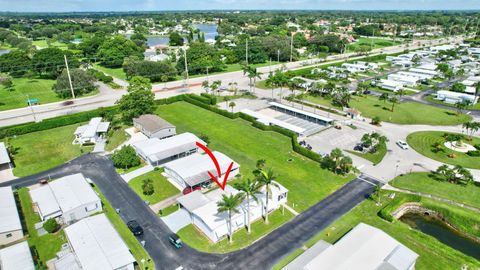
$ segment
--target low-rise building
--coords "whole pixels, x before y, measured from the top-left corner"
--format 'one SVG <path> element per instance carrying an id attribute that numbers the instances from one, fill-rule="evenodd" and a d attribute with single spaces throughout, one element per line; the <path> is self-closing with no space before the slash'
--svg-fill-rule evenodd
<path id="1" fill-rule="evenodd" d="M 156 115 L 149 114 L 145 114 L 133 119 L 133 124 L 135 128 L 136 128 L 149 138 L 157 138 L 162 139 L 176 135 L 176 127 L 163 119 Z"/>
<path id="2" fill-rule="evenodd" d="M 401 82 L 390 80 L 381 79 L 379 86 L 380 88 L 395 92 L 403 88 L 403 83 Z"/>
<path id="3" fill-rule="evenodd" d="M 50 218 L 57 218 L 61 223 L 69 224 L 95 213 L 102 211 L 102 205 L 100 199 L 82 174 L 75 174 L 60 178 L 38 188 L 30 190 L 30 194 L 34 208 L 41 218 L 44 221 Z"/>
<path id="4" fill-rule="evenodd" d="M 346 63 L 342 64 L 342 67 L 352 73 L 361 72 L 365 72 L 374 69 L 378 68 L 378 64 L 374 63 L 360 62 L 361 61 L 354 63 Z"/>
<path id="5" fill-rule="evenodd" d="M 0 249 L 0 270 L 34 270 L 35 268 L 32 256 L 27 241 L 21 242 L 2 249 Z"/>
<path id="6" fill-rule="evenodd" d="M 332 245 L 322 240 L 284 267 L 283 270 L 317 270 L 321 269 L 338 270 L 372 270 L 376 269 L 401 270 L 411 270 L 415 269 L 415 265 L 418 255 L 414 252 L 381 230 L 372 226 L 362 223 L 360 223 L 337 242 Z"/>
<path id="7" fill-rule="evenodd" d="M 11 167 L 11 160 L 5 144 L 6 143 L 0 142 L 0 171 L 6 169 L 10 169 Z"/>
<path id="8" fill-rule="evenodd" d="M 207 144 L 192 133 L 183 133 L 167 138 L 161 140 L 157 138 L 152 138 L 143 141 L 137 142 L 132 145 L 140 157 L 153 166 L 158 166 L 167 162 L 183 157 L 185 157 L 198 152 L 199 148 L 196 144 L 198 142 L 204 145 Z"/>
<path id="9" fill-rule="evenodd" d="M 102 117 L 95 117 L 90 120 L 88 124 L 78 127 L 74 133 L 75 137 L 74 144 L 93 144 L 107 132 L 110 124 L 109 122 L 102 122 Z"/>
<path id="10" fill-rule="evenodd" d="M 440 90 L 442 91 L 438 91 L 435 95 L 435 99 L 442 101 L 449 104 L 454 104 L 467 100 L 471 102 L 472 104 L 476 104 L 479 98 L 474 96 L 476 95 L 466 94 L 468 93 L 462 93 L 450 91 Z"/>
<path id="11" fill-rule="evenodd" d="M 223 195 L 237 194 L 239 191 L 228 185 L 226 185 L 225 190 L 217 189 L 204 194 L 199 191 L 192 192 L 177 199 L 177 201 L 182 207 L 188 211 L 191 219 L 191 223 L 204 233 L 212 242 L 217 242 L 228 235 L 227 219 L 228 213 L 218 213 L 218 208 L 217 203 L 221 200 Z M 288 190 L 277 182 L 278 186 L 271 185 L 271 196 L 268 202 L 268 211 L 270 212 L 280 207 L 282 203 L 286 203 L 287 200 Z M 258 201 L 250 199 L 250 220 L 252 222 L 260 218 L 265 214 L 266 202 L 265 189 L 261 189 L 261 194 L 257 195 Z M 232 214 L 232 231 L 237 230 L 247 225 L 247 202 L 245 199 L 238 209 L 239 213 Z"/>
<path id="12" fill-rule="evenodd" d="M 388 80 L 395 81 L 399 82 L 403 84 L 403 86 L 412 87 L 418 86 L 417 85 L 420 80 L 418 77 L 414 77 L 406 76 L 399 74 L 391 74 L 389 75 L 388 76 Z"/>
<path id="13" fill-rule="evenodd" d="M 211 182 L 209 172 L 219 179 L 223 179 L 231 163 L 233 162 L 233 166 L 231 167 L 228 180 L 236 176 L 239 172 L 239 165 L 230 158 L 224 154 L 216 151 L 212 152 L 219 164 L 222 175 L 218 175 L 215 165 L 208 155 L 196 153 L 184 158 L 179 159 L 169 162 L 164 165 L 164 171 L 166 176 L 171 180 L 175 182 L 183 188 L 197 186 L 201 184 Z"/>
<path id="14" fill-rule="evenodd" d="M 135 260 L 128 248 L 105 214 L 101 214 L 89 217 L 72 224 L 64 229 L 71 250 L 53 263 L 56 265 L 65 265 L 63 260 L 67 260 L 70 264 L 68 269 L 96 270 L 100 269 L 105 270 L 133 270 Z"/>
<path id="15" fill-rule="evenodd" d="M 0 245 L 5 245 L 16 241 L 24 237 L 23 231 L 18 211 L 13 192 L 11 187 L 0 187 Z"/>
<path id="16" fill-rule="evenodd" d="M 411 68 L 409 71 L 413 73 L 423 74 L 431 76 L 432 78 L 439 75 L 438 71 L 434 70 L 418 68 Z"/>

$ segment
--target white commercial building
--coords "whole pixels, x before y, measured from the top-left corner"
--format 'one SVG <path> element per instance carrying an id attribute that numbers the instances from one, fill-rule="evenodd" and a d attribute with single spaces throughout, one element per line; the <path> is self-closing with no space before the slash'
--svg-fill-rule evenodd
<path id="1" fill-rule="evenodd" d="M 24 237 L 20 219 L 14 196 L 11 187 L 0 187 L 0 246 L 8 244 L 16 241 Z"/>
<path id="2" fill-rule="evenodd" d="M 450 91 L 446 91 L 442 90 L 436 93 L 436 98 L 434 99 L 440 100 L 446 103 L 453 104 L 467 100 L 471 102 L 473 104 L 477 103 L 478 99 L 479 98 L 474 96 L 476 95 L 471 95 L 469 94 Z"/>
<path id="3" fill-rule="evenodd" d="M 102 211 L 102 205 L 100 199 L 82 174 L 73 174 L 51 182 L 38 188 L 30 190 L 30 195 L 35 208 L 43 221 L 52 218 L 59 218 L 59 221 L 64 223 L 69 224 L 95 213 Z"/>
<path id="4" fill-rule="evenodd" d="M 99 138 L 105 134 L 108 130 L 110 123 L 108 122 L 102 122 L 102 117 L 97 117 L 91 119 L 88 124 L 78 127 L 74 133 L 75 137 L 74 144 L 83 144 L 96 143 Z"/>
<path id="5" fill-rule="evenodd" d="M 184 158 L 179 159 L 169 162 L 164 165 L 164 171 L 166 175 L 170 180 L 174 181 L 183 188 L 196 186 L 207 182 L 211 182 L 211 179 L 208 173 L 209 172 L 222 181 L 232 161 L 233 165 L 230 171 L 228 180 L 236 176 L 239 172 L 239 165 L 230 158 L 224 154 L 216 151 L 212 152 L 217 160 L 221 171 L 221 175 L 218 175 L 215 165 L 211 158 L 207 154 L 203 154 L 196 153 Z"/>
<path id="6" fill-rule="evenodd" d="M 420 79 L 416 77 L 412 77 L 406 76 L 399 74 L 392 74 L 388 75 L 388 80 L 392 81 L 396 81 L 402 83 L 403 86 L 411 87 L 415 87 L 418 83 L 420 80 Z"/>
<path id="7" fill-rule="evenodd" d="M 161 118 L 156 115 L 146 114 L 133 119 L 133 124 L 135 128 L 136 128 L 149 138 L 157 138 L 162 139 L 176 135 L 176 127 L 168 122 Z"/>
<path id="8" fill-rule="evenodd" d="M 76 260 L 70 260 L 77 265 L 71 265 L 69 269 L 94 270 L 133 270 L 135 260 L 128 248 L 105 214 L 100 214 L 86 218 L 71 225 L 64 229 L 69 244 Z M 62 265 L 62 257 L 55 264 Z M 68 259 L 68 256 L 64 259 Z"/>
<path id="9" fill-rule="evenodd" d="M 178 203 L 189 212 L 191 219 L 191 223 L 203 232 L 211 241 L 215 242 L 219 241 L 228 235 L 228 224 L 227 226 L 228 212 L 218 213 L 218 208 L 217 203 L 221 200 L 223 195 L 237 194 L 239 191 L 228 185 L 226 185 L 225 190 L 217 189 L 204 194 L 199 191 L 192 192 L 177 199 Z M 278 187 L 271 185 L 271 196 L 268 202 L 268 208 L 269 212 L 279 208 L 282 203 L 286 203 L 287 199 L 288 190 L 278 183 Z M 260 218 L 264 215 L 266 200 L 265 189 L 261 189 L 261 194 L 257 195 L 258 202 L 252 199 L 250 201 L 250 220 L 252 222 Z M 232 214 L 232 231 L 235 231 L 247 225 L 247 202 L 245 199 L 239 207 L 239 213 Z"/>
<path id="10" fill-rule="evenodd" d="M 381 230 L 372 226 L 362 223 L 360 223 L 333 245 L 322 240 L 315 245 L 312 249 L 317 249 L 314 254 L 308 250 L 283 268 L 283 270 L 319 270 L 323 269 L 334 270 L 388 270 L 411 270 L 415 269 L 415 265 L 418 255 L 414 252 Z"/>
<path id="11" fill-rule="evenodd" d="M 7 169 L 11 168 L 11 160 L 5 144 L 2 142 L 0 142 L 0 171 L 4 169 Z"/>
<path id="12" fill-rule="evenodd" d="M 28 241 L 24 241 L 2 249 L 0 249 L 0 270 L 34 270 L 35 268 L 29 246 L 27 242 Z"/>
<path id="13" fill-rule="evenodd" d="M 379 87 L 383 89 L 389 90 L 395 92 L 403 88 L 403 83 L 397 81 L 389 80 L 382 79 L 380 82 Z"/>
<path id="14" fill-rule="evenodd" d="M 179 158 L 187 156 L 198 152 L 199 148 L 196 144 L 198 142 L 204 145 L 207 144 L 192 133 L 183 133 L 178 135 L 167 138 L 161 140 L 157 138 L 152 138 L 143 141 L 137 142 L 132 145 L 139 156 L 150 164 L 156 166 Z"/>

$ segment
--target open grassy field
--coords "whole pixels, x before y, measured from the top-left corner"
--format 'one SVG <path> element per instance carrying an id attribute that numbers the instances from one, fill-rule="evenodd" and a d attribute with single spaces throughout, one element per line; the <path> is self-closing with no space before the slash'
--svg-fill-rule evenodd
<path id="1" fill-rule="evenodd" d="M 14 157 L 15 167 L 13 170 L 15 176 L 20 177 L 26 176 L 52 168 L 92 150 L 94 147 L 81 147 L 78 145 L 72 145 L 74 138 L 74 131 L 80 124 L 66 126 L 37 132 L 20 135 L 15 138 L 9 138 L 8 141 L 12 146 L 16 148 L 17 152 Z"/>
<path id="2" fill-rule="evenodd" d="M 443 151 L 433 152 L 433 144 L 437 142 L 444 144 L 445 140 L 442 136 L 446 133 L 445 132 L 437 131 L 422 131 L 420 132 L 416 132 L 408 135 L 407 142 L 410 146 L 414 150 L 423 155 L 432 159 L 445 163 L 453 165 L 460 165 L 467 168 L 480 169 L 480 157 L 471 157 L 466 154 L 451 150 L 443 146 Z M 466 141 L 464 142 L 473 145 L 480 144 L 480 138 L 474 137 L 472 141 Z M 454 159 L 447 156 L 450 154 L 455 154 L 456 156 Z"/>
<path id="3" fill-rule="evenodd" d="M 466 186 L 458 185 L 437 180 L 435 178 L 431 173 L 425 173 L 412 173 L 400 176 L 391 181 L 390 184 L 395 187 L 429 194 L 448 199 L 475 207 L 480 208 L 480 187 L 473 184 L 470 184 Z"/>
<path id="4" fill-rule="evenodd" d="M 252 223 L 251 227 L 252 231 L 249 235 L 246 230 L 242 228 L 233 234 L 233 243 L 229 243 L 227 238 L 223 239 L 217 243 L 213 244 L 210 240 L 191 224 L 183 228 L 177 233 L 183 241 L 191 247 L 201 251 L 213 253 L 224 253 L 240 249 L 252 244 L 255 241 L 266 235 L 292 218 L 293 218 L 293 214 L 286 210 L 282 214 L 282 210 L 278 209 L 269 216 L 269 223 L 267 226 L 262 219 Z"/>
<path id="5" fill-rule="evenodd" d="M 39 260 L 39 264 L 46 266 L 46 262 L 51 259 L 55 258 L 57 252 L 60 251 L 62 244 L 67 242 L 66 238 L 62 230 L 52 234 L 48 234 L 39 236 L 35 228 L 35 224 L 41 221 L 40 217 L 34 211 L 32 205 L 31 199 L 27 188 L 22 188 L 18 190 L 18 195 L 24 220 L 27 227 L 28 235 L 28 242 L 30 247 L 38 252 Z"/>
<path id="6" fill-rule="evenodd" d="M 55 82 L 54 80 L 37 79 L 21 78 L 13 78 L 13 91 L 8 91 L 2 86 L 0 86 L 0 110 L 8 110 L 18 108 L 27 107 L 27 94 L 30 99 L 38 99 L 41 104 L 49 103 L 58 101 L 62 101 L 61 100 L 52 89 L 52 87 Z"/>
<path id="7" fill-rule="evenodd" d="M 35 46 L 37 46 L 38 49 L 42 49 L 51 47 L 55 47 L 63 50 L 67 50 L 68 49 L 68 45 L 66 43 L 58 42 L 60 41 L 55 41 L 53 42 L 49 45 L 45 39 L 41 39 L 43 40 L 36 40 L 31 43 Z"/>
<path id="8" fill-rule="evenodd" d="M 391 103 L 378 100 L 378 98 L 370 96 L 361 96 L 363 97 L 353 96 L 349 106 L 357 109 L 362 112 L 362 116 L 372 118 L 377 116 L 380 117 L 381 121 L 402 124 L 414 124 L 437 125 L 457 125 L 469 121 L 471 117 L 464 114 L 457 114 L 457 112 L 453 110 L 442 109 L 432 106 L 417 103 L 409 102 L 400 103 L 395 105 L 393 112 L 391 111 L 392 105 Z M 322 105 L 333 107 L 331 100 L 318 96 L 306 96 L 305 100 Z"/>
<path id="9" fill-rule="evenodd" d="M 94 64 L 93 67 L 98 70 L 103 72 L 109 75 L 122 80 L 126 80 L 126 75 L 122 68 L 112 68 L 104 67 L 98 64 Z"/>
<path id="10" fill-rule="evenodd" d="M 157 171 L 153 171 L 143 175 L 137 177 L 129 181 L 128 184 L 144 201 L 148 201 L 151 205 L 159 202 L 181 192 L 174 186 L 161 174 L 164 170 L 159 170 Z M 143 180 L 148 179 L 153 180 L 154 189 L 154 193 L 151 195 L 147 195 L 143 194 L 142 188 Z"/>
<path id="11" fill-rule="evenodd" d="M 369 46 L 373 46 L 374 49 L 388 47 L 400 44 L 400 43 L 397 39 L 397 41 L 374 38 L 360 37 L 357 41 L 353 43 L 348 45 L 348 51 L 354 50 L 360 46 L 364 45 Z"/>
<path id="12" fill-rule="evenodd" d="M 319 201 L 353 178 L 353 176 L 341 177 L 320 168 L 319 164 L 296 153 L 292 150 L 291 139 L 275 132 L 265 132 L 251 126 L 250 122 L 240 119 L 233 120 L 184 102 L 178 102 L 174 104 L 159 106 L 157 112 L 160 116 L 176 126 L 178 133 L 187 132 L 192 132 L 197 135 L 204 134 L 210 138 L 210 148 L 224 153 L 241 165 L 240 170 L 242 178 L 253 177 L 251 173 L 255 167 L 257 160 L 266 158 L 267 166 L 274 169 L 278 177 L 278 182 L 285 186 L 289 191 L 289 199 L 288 204 L 298 211 L 302 211 Z"/>
<path id="13" fill-rule="evenodd" d="M 361 153 L 356 151 L 346 150 L 348 152 L 352 154 L 360 157 L 370 161 L 375 165 L 379 164 L 383 159 L 387 152 L 387 150 L 386 143 L 383 143 L 379 145 L 378 150 L 374 153 Z"/>
<path id="14" fill-rule="evenodd" d="M 310 247 L 320 240 L 326 241 L 333 244 L 337 241 L 350 230 L 361 222 L 371 225 L 380 229 L 411 249 L 419 255 L 415 269 L 420 270 L 442 269 L 443 270 L 457 270 L 466 265 L 472 269 L 476 269 L 480 266 L 480 262 L 440 242 L 435 238 L 416 230 L 412 229 L 405 223 L 396 220 L 391 223 L 379 217 L 376 213 L 392 201 L 387 196 L 392 192 L 382 192 L 381 197 L 382 205 L 378 205 L 372 200 L 366 200 L 347 214 L 342 217 L 309 241 L 305 246 Z M 438 205 L 445 209 L 451 213 L 467 218 L 473 217 L 476 221 L 475 213 L 424 198 L 422 198 L 426 206 Z M 273 269 L 279 270 L 304 251 L 303 249 L 299 249 L 292 254 L 286 257 L 277 265 Z M 405 195 L 401 193 L 396 193 L 396 200 L 400 199 Z M 455 217 L 449 220 L 456 222 Z"/>

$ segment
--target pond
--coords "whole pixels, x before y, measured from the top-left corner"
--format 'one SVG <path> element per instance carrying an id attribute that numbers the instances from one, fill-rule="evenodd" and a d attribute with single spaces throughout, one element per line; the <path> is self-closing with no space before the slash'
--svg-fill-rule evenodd
<path id="1" fill-rule="evenodd" d="M 213 39 L 213 41 L 218 34 L 217 30 L 218 26 L 215 24 L 196 24 L 192 26 L 198 29 L 205 34 L 205 40 Z M 148 37 L 147 38 L 147 45 L 150 47 L 160 45 L 168 45 L 169 41 L 169 40 L 168 36 L 150 36 Z M 194 39 L 197 39 L 197 36 L 195 34 Z"/>
<path id="2" fill-rule="evenodd" d="M 445 225 L 444 223 L 437 219 L 427 215 L 418 214 L 414 213 L 407 213 L 400 218 L 401 221 L 407 224 L 411 227 L 424 233 L 434 237 L 441 242 L 467 255 L 475 258 L 480 261 L 480 244 L 475 242 L 472 240 L 462 236 Z"/>
<path id="3" fill-rule="evenodd" d="M 0 49 L 0 55 L 6 54 L 10 52 L 10 50 L 8 49 Z"/>

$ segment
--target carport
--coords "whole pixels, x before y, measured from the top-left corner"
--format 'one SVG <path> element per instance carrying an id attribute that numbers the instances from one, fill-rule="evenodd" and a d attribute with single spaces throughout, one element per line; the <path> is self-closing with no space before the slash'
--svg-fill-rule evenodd
<path id="1" fill-rule="evenodd" d="M 163 217 L 161 217 L 161 220 L 169 227 L 172 232 L 176 233 L 181 229 L 185 227 L 190 224 L 191 224 L 191 219 L 190 215 L 187 210 L 183 209 L 185 208 L 180 208 L 180 209 L 173 213 L 167 216 Z"/>

